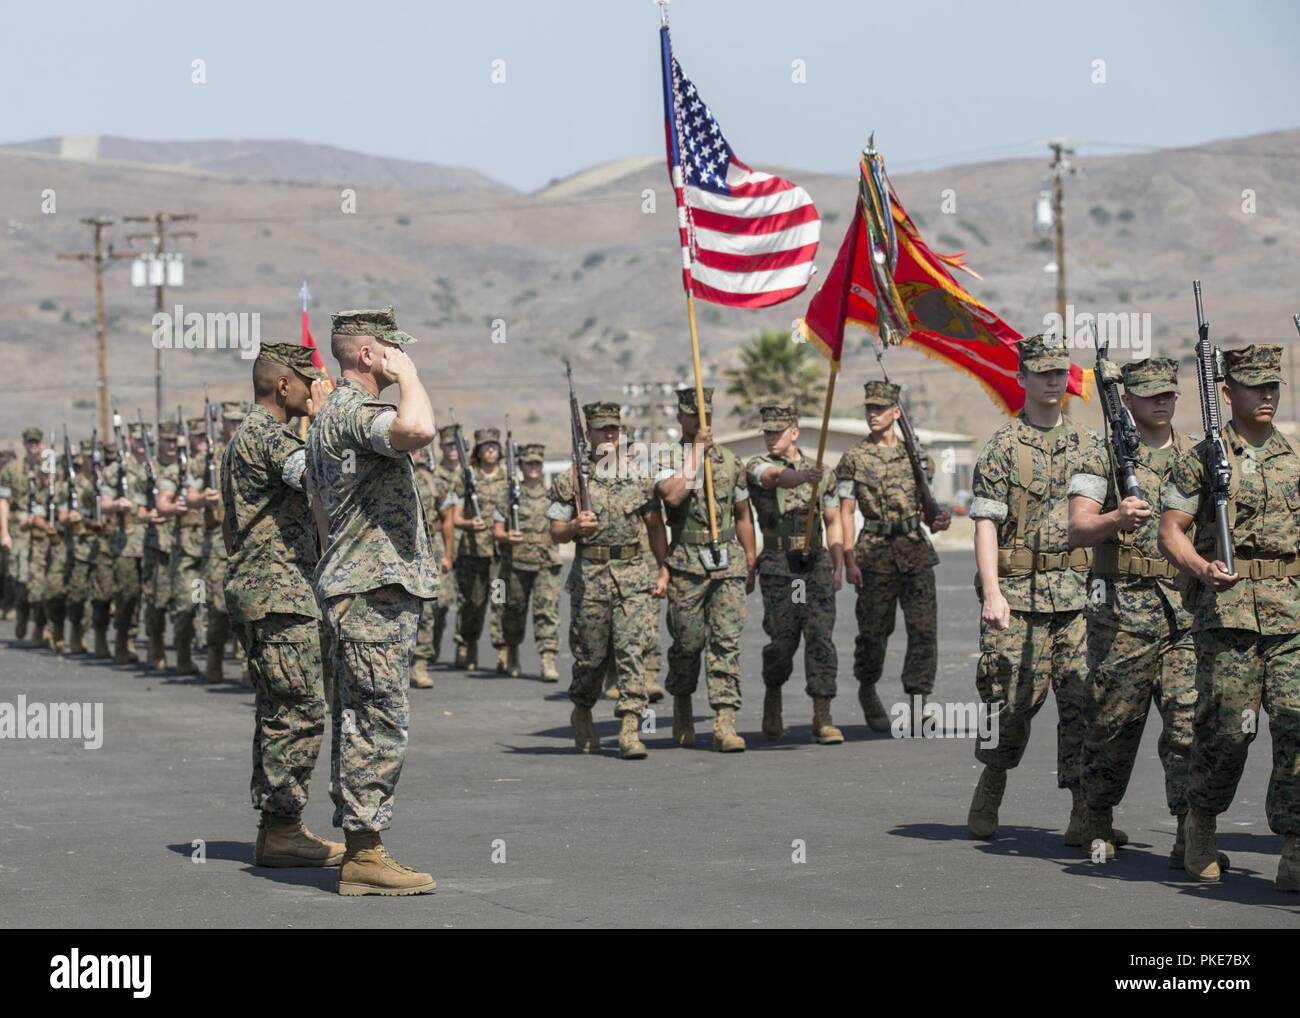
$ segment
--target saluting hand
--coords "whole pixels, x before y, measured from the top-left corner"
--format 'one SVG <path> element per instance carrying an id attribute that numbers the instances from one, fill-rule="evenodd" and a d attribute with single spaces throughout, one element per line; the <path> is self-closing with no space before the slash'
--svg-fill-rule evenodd
<path id="1" fill-rule="evenodd" d="M 410 381 L 416 377 L 416 369 L 412 360 L 402 349 L 384 345 L 381 366 L 384 373 L 400 385 Z"/>
<path id="2" fill-rule="evenodd" d="M 309 421 L 314 421 L 328 394 L 323 381 L 319 380 L 313 380 L 310 385 L 310 395 L 307 402 L 306 410 Z"/>

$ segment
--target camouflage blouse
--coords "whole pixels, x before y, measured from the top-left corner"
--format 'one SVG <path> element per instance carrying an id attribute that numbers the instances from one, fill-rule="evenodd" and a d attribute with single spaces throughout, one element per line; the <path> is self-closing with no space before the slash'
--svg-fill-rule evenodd
<path id="1" fill-rule="evenodd" d="M 846 451 L 836 468 L 838 498 L 855 500 L 863 522 L 856 539 L 854 552 L 859 568 L 880 572 L 911 572 L 935 566 L 939 560 L 925 531 L 918 525 L 922 515 L 922 505 L 906 448 L 901 440 L 892 446 L 865 439 Z M 915 524 L 915 529 L 902 533 L 881 533 L 884 527 Z M 926 453 L 926 465 L 929 476 L 934 477 L 934 460 Z"/>
<path id="2" fill-rule="evenodd" d="M 813 484 L 806 483 L 792 489 L 764 488 L 761 482 L 762 473 L 772 467 L 800 470 L 813 468 L 816 461 L 800 453 L 798 459 L 790 460 L 771 453 L 764 453 L 752 457 L 745 463 L 752 508 L 757 518 L 764 544 L 756 562 L 758 572 L 773 575 L 796 575 L 790 568 L 787 553 L 775 548 L 775 540 L 782 536 L 800 537 L 805 533 L 808 508 L 813 495 Z M 817 490 L 823 512 L 838 510 L 834 476 L 826 470 Z M 819 514 L 816 526 L 821 547 L 825 546 L 824 522 Z"/>
<path id="3" fill-rule="evenodd" d="M 416 485 L 411 456 L 393 449 L 387 438 L 397 408 L 372 396 L 351 379 L 343 378 L 329 395 L 308 432 L 307 461 L 311 487 L 318 493 L 330 523 L 327 543 L 316 570 L 317 593 L 321 599 L 368 591 L 391 584 L 401 585 L 412 595 L 425 599 L 436 598 L 438 571 Z"/>
<path id="4" fill-rule="evenodd" d="M 310 582 L 318 557 L 316 526 L 302 485 L 306 453 L 297 433 L 279 422 L 265 409 L 255 403 L 223 451 L 219 477 L 223 508 L 229 516 L 233 542 L 224 589 L 228 613 L 233 621 L 251 623 L 275 612 L 318 618 L 322 617 Z"/>
<path id="5" fill-rule="evenodd" d="M 750 498 L 744 468 L 731 452 L 715 445 L 710 451 L 716 521 L 720 536 L 720 545 L 727 549 L 728 568 L 708 574 L 699 558 L 700 549 L 706 546 L 709 530 L 703 468 L 696 474 L 696 486 L 680 506 L 673 507 L 663 502 L 663 512 L 671 533 L 667 565 L 675 571 L 714 578 L 743 577 L 748 573 L 745 557 L 735 533 L 735 505 Z M 655 473 L 655 484 L 683 470 L 685 449 L 681 444 L 674 444 L 662 452 Z"/>
<path id="6" fill-rule="evenodd" d="M 636 557 L 621 559 L 603 559 L 583 557 L 583 546 L 611 547 L 635 544 L 644 548 L 641 537 L 646 531 L 645 517 L 659 512 L 652 479 L 621 472 L 615 473 L 598 465 L 592 473 L 588 487 L 592 511 L 598 516 L 599 526 L 592 536 L 576 540 L 578 551 L 565 588 L 577 598 L 616 602 L 621 594 L 650 592 L 654 579 L 654 558 L 644 550 Z M 574 484 L 571 470 L 556 475 L 551 488 L 546 516 L 549 520 L 570 521 L 576 517 Z"/>

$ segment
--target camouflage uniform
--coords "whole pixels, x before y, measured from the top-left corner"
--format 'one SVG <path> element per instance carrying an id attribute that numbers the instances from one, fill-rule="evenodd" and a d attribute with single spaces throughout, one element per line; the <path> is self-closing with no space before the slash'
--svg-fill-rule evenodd
<path id="1" fill-rule="evenodd" d="M 799 572 L 789 566 L 788 551 L 802 549 L 809 506 L 814 496 L 813 484 L 804 484 L 792 489 L 762 487 L 761 476 L 771 468 L 802 470 L 815 468 L 815 461 L 801 454 L 791 461 L 769 452 L 752 457 L 746 462 L 751 503 L 764 539 L 756 564 L 764 608 L 763 629 L 769 640 L 762 650 L 762 676 L 766 687 L 781 687 L 789 678 L 801 637 L 804 641 L 805 691 L 812 698 L 832 698 L 836 695 L 838 658 L 833 636 L 836 608 L 831 562 L 822 537 L 824 524 L 819 517 L 813 541 L 816 549 L 811 569 Z M 815 491 L 822 512 L 839 509 L 833 480 L 828 471 Z M 795 581 L 804 584 L 796 597 Z"/>
<path id="2" fill-rule="evenodd" d="M 524 543 L 505 549 L 501 558 L 500 577 L 505 583 L 505 602 L 502 608 L 502 638 L 506 646 L 518 646 L 523 642 L 529 606 L 531 602 L 535 646 L 539 654 L 555 654 L 558 650 L 559 603 L 561 566 L 558 548 L 551 541 L 547 512 L 550 502 L 550 493 L 540 479 L 536 485 L 521 483 L 519 487 L 519 524 L 524 537 Z M 545 447 L 531 444 L 520 447 L 518 458 L 521 463 L 543 463 Z"/>
<path id="3" fill-rule="evenodd" d="M 1188 793 L 1191 810 L 1217 815 L 1227 810 L 1234 799 L 1250 746 L 1256 735 L 1260 706 L 1268 713 L 1273 762 L 1265 806 L 1271 831 L 1281 835 L 1300 835 L 1300 558 L 1300 452 L 1275 428 L 1263 446 L 1250 446 L 1229 423 L 1223 433 L 1234 477 L 1228 512 L 1239 580 L 1231 588 L 1217 592 L 1195 580 L 1188 591 L 1197 659 L 1196 680 L 1197 698 Z M 1194 517 L 1194 547 L 1208 562 L 1217 558 L 1213 504 L 1201 445 L 1178 459 L 1162 492 L 1161 508 L 1183 511 Z M 1229 376 L 1247 386 L 1280 380 L 1280 347 L 1259 345 L 1224 352 Z"/>
<path id="4" fill-rule="evenodd" d="M 1155 513 L 1141 526 L 1095 548 L 1086 615 L 1091 717 L 1084 741 L 1082 787 L 1090 809 L 1111 809 L 1123 799 L 1140 745 L 1143 730 L 1153 699 L 1163 720 L 1158 752 L 1164 770 L 1167 803 L 1171 814 L 1181 816 L 1187 813 L 1187 779 L 1195 704 L 1195 654 L 1190 630 L 1191 620 L 1174 585 L 1175 569 L 1163 558 L 1157 546 L 1159 515 Z M 1069 495 L 1090 498 L 1105 513 L 1114 512 L 1120 502 L 1113 458 L 1104 446 L 1097 457 L 1080 465 L 1069 485 Z M 1159 450 L 1142 444 L 1135 473 L 1143 496 L 1155 506 L 1175 459 L 1188 453 L 1193 444 L 1187 436 L 1174 432 L 1171 445 Z M 1125 391 L 1142 397 L 1177 391 L 1177 362 L 1160 358 L 1123 365 Z"/>
<path id="5" fill-rule="evenodd" d="M 67 612 L 72 631 L 72 650 L 77 653 L 84 649 L 80 638 L 83 632 L 86 601 L 90 601 L 92 628 L 102 634 L 108 624 L 114 585 L 114 567 L 110 544 L 110 517 L 101 513 L 103 522 L 97 527 L 93 522 L 96 506 L 103 489 L 94 487 L 92 477 L 78 474 L 76 486 L 79 508 L 83 521 L 69 528 L 72 534 L 67 586 Z M 80 449 L 82 459 L 88 463 L 92 453 L 90 441 L 82 441 Z"/>
<path id="6" fill-rule="evenodd" d="M 114 594 L 113 617 L 115 636 L 114 656 L 117 663 L 127 663 L 135 658 L 132 646 L 137 612 L 140 607 L 146 524 L 138 518 L 138 510 L 144 508 L 145 471 L 142 463 L 136 461 L 128 448 L 125 461 L 119 458 L 106 473 L 105 481 L 113 498 L 121 489 L 119 474 L 126 473 L 125 490 L 134 507 L 130 512 L 112 515 L 109 536 L 109 547 L 114 560 Z M 130 424 L 130 435 L 138 439 L 140 432 L 139 424 Z"/>
<path id="7" fill-rule="evenodd" d="M 172 601 L 171 555 L 175 540 L 175 525 L 171 519 L 164 517 L 160 524 L 147 523 L 145 528 L 144 555 L 142 562 L 142 585 L 144 626 L 150 642 L 151 652 L 156 649 L 160 657 L 165 633 L 167 613 Z M 160 491 L 163 486 L 162 476 L 169 471 L 174 475 L 176 471 L 174 458 L 168 453 L 165 461 L 160 445 L 154 445 L 154 454 L 156 459 L 153 465 L 155 487 Z M 151 498 L 156 500 L 157 491 L 150 493 L 148 465 L 143 465 L 137 475 L 137 493 L 146 508 Z M 165 420 L 158 423 L 157 434 L 159 438 L 176 437 L 175 422 Z M 147 664 L 151 666 L 155 663 L 151 659 Z"/>
<path id="8" fill-rule="evenodd" d="M 449 612 L 458 605 L 458 593 L 454 563 L 456 548 L 446 549 L 440 527 L 438 531 L 437 547 L 443 549 L 442 556 L 453 559 L 453 569 L 439 573 L 439 595 L 436 601 L 427 603 L 431 606 L 430 621 L 432 642 L 436 652 L 440 653 L 443 635 L 446 630 Z M 433 490 L 440 498 L 437 507 L 440 514 L 449 510 L 460 501 L 454 494 L 455 483 L 460 469 L 441 462 L 435 469 Z M 457 646 L 461 645 L 459 631 L 452 629 L 453 640 Z M 454 432 L 455 426 L 447 426 L 440 430 L 440 436 L 449 431 Z M 440 440 L 445 443 L 448 439 L 444 437 Z"/>
<path id="9" fill-rule="evenodd" d="M 58 470 L 51 480 L 53 498 L 47 499 L 47 516 L 55 522 L 56 531 L 47 542 L 47 553 L 42 593 L 51 638 L 50 647 L 62 651 L 67 617 L 67 584 L 72 555 L 72 526 L 59 520 L 68 507 L 68 486 L 63 476 L 62 461 L 60 456 Z"/>
<path id="10" fill-rule="evenodd" d="M 200 576 L 205 597 L 198 607 L 198 619 L 203 640 L 208 652 L 208 680 L 220 679 L 225 646 L 230 637 L 230 623 L 224 595 L 224 588 L 228 565 L 228 559 L 222 535 L 223 504 L 204 506 L 200 513 L 203 526 L 200 550 Z M 201 491 L 208 486 L 207 469 L 207 451 L 191 457 L 191 473 L 195 480 L 194 489 Z M 214 436 L 211 448 L 213 468 L 212 487 L 219 490 L 221 465 L 226 444 Z M 187 422 L 191 437 L 207 438 L 208 420 L 200 416 Z"/>
<path id="11" fill-rule="evenodd" d="M 711 573 L 700 562 L 699 553 L 710 541 L 702 463 L 697 474 L 696 487 L 679 507 L 664 505 L 664 515 L 672 534 L 666 563 L 669 569 L 667 622 L 671 643 L 668 650 L 668 676 L 664 686 L 672 696 L 691 696 L 696 690 L 703 655 L 709 707 L 740 709 L 740 638 L 745 624 L 747 561 L 736 535 L 734 519 L 737 503 L 748 501 L 749 491 L 744 468 L 730 451 L 716 445 L 709 453 L 712 469 L 715 512 L 720 547 L 727 551 L 728 567 Z M 686 447 L 678 444 L 665 452 L 656 468 L 656 483 L 682 471 Z M 678 390 L 679 413 L 697 414 L 695 389 Z M 705 411 L 711 413 L 712 388 L 705 388 Z"/>
<path id="12" fill-rule="evenodd" d="M 417 488 L 427 523 L 434 556 L 440 563 L 446 552 L 439 518 L 444 505 L 458 504 L 460 500 L 450 493 L 453 482 L 452 475 L 419 463 L 415 470 Z M 448 606 L 443 603 L 443 595 L 449 591 L 454 604 L 455 576 L 452 571 L 439 575 L 439 595 L 437 600 L 425 601 L 422 606 L 414 658 L 435 663 L 440 655 Z"/>
<path id="13" fill-rule="evenodd" d="M 207 540 L 203 510 L 192 504 L 185 512 L 169 518 L 167 525 L 173 536 L 169 561 L 172 626 L 176 645 L 178 670 L 193 670 L 192 653 L 199 605 L 207 601 L 210 595 L 204 577 L 203 558 Z M 181 485 L 179 477 L 179 462 L 170 469 L 160 472 L 159 489 L 178 498 L 185 497 L 190 504 L 203 487 L 203 458 L 187 455 L 185 483 Z"/>
<path id="14" fill-rule="evenodd" d="M 492 531 L 494 513 L 507 504 L 507 480 L 504 465 L 499 462 L 492 473 L 485 473 L 475 462 L 472 466 L 478 503 L 486 529 L 480 532 L 461 530 L 455 563 L 455 571 L 459 597 L 457 623 L 458 643 L 467 647 L 470 661 L 476 661 L 477 649 L 489 607 L 494 617 L 498 615 L 504 598 L 496 595 L 499 565 L 499 553 Z M 466 498 L 463 472 L 457 471 L 452 492 L 460 502 L 465 519 L 472 519 L 472 510 Z M 474 449 L 487 442 L 499 442 L 499 432 L 494 428 L 478 429 L 474 435 Z M 503 645 L 498 621 L 490 635 L 493 646 L 498 648 Z"/>
<path id="15" fill-rule="evenodd" d="M 993 520 L 997 526 L 1000 588 L 1011 610 L 1009 628 L 999 631 L 981 620 L 980 657 L 976 673 L 979 696 L 999 716 L 997 747 L 977 745 L 976 759 L 1002 772 L 1018 765 L 1027 745 L 1032 720 L 1045 701 L 1049 687 L 1055 692 L 1058 706 L 1057 786 L 1078 790 L 1081 781 L 1082 747 L 1087 720 L 1086 623 L 1083 613 L 1091 554 L 1083 549 L 1069 550 L 1067 485 L 1081 464 L 1103 454 L 1099 435 L 1065 417 L 1055 429 L 1043 430 L 1030 425 L 1022 415 L 999 428 L 982 452 L 975 467 L 970 518 Z M 1058 342 L 1045 345 L 1043 337 L 1032 337 L 1020 343 L 1022 363 L 1034 372 L 1067 368 L 1070 361 Z"/>
<path id="16" fill-rule="evenodd" d="M 6 564 L 6 589 L 12 591 L 11 597 L 17 620 L 17 632 L 20 639 L 24 637 L 32 605 L 28 593 L 30 579 L 32 532 L 20 524 L 27 518 L 29 479 L 36 481 L 37 488 L 41 484 L 40 461 L 29 459 L 24 452 L 0 468 L 0 498 L 8 503 L 9 517 L 9 529 L 12 545 Z M 26 428 L 23 433 L 23 441 L 40 441 L 43 436 L 38 428 Z"/>
<path id="17" fill-rule="evenodd" d="M 596 704 L 611 657 L 617 674 L 619 696 L 615 716 L 640 715 L 648 704 L 644 680 L 644 658 L 651 639 L 650 624 L 655 617 L 651 604 L 654 581 L 651 560 L 642 551 L 641 535 L 645 528 L 645 518 L 659 512 L 651 478 L 636 476 L 607 458 L 595 458 L 588 488 L 591 508 L 600 524 L 591 536 L 575 538 L 575 559 L 565 586 L 570 596 L 569 646 L 574 659 L 569 698 L 577 707 L 589 709 Z M 576 499 L 572 470 L 555 476 L 546 515 L 549 520 L 567 522 L 577 518 Z M 583 407 L 589 429 L 620 423 L 618 404 L 594 403 Z"/>
<path id="18" fill-rule="evenodd" d="M 937 600 L 934 568 L 939 560 L 922 524 L 922 506 L 910 460 L 902 440 L 890 445 L 867 438 L 847 451 L 837 465 L 838 498 L 854 500 L 863 518 L 853 552 L 863 580 L 856 597 L 857 634 L 854 655 L 854 676 L 864 689 L 876 686 L 883 672 L 888 640 L 895 629 L 897 608 L 901 607 L 908 639 L 901 681 L 907 695 L 929 695 L 933 691 L 937 669 Z M 899 386 L 873 380 L 865 384 L 865 406 L 893 406 L 899 399 Z M 928 474 L 934 476 L 934 462 L 926 455 Z"/>
<path id="19" fill-rule="evenodd" d="M 437 568 L 416 487 L 411 456 L 393 449 L 387 435 L 397 412 L 345 376 L 328 396 L 309 430 L 307 458 L 311 485 L 329 518 L 329 537 L 316 571 L 316 593 L 324 610 L 340 707 L 334 718 L 334 735 L 341 740 L 336 784 L 342 797 L 333 822 L 348 832 L 381 831 L 391 824 L 394 793 L 405 757 L 409 723 L 408 686 L 421 602 L 437 595 Z M 349 313 L 334 315 L 333 334 L 377 335 L 381 340 L 403 345 L 413 338 L 397 330 L 391 309 Z"/>
<path id="20" fill-rule="evenodd" d="M 254 405 L 222 453 L 220 484 L 233 550 L 228 560 L 224 603 L 233 623 L 240 628 L 255 686 L 255 719 L 251 797 L 253 807 L 275 815 L 297 817 L 306 805 L 310 778 L 320 750 L 325 714 L 322 680 L 323 627 L 311 580 L 318 558 L 316 525 L 302 487 L 307 457 L 300 437 L 261 405 Z M 286 363 L 309 379 L 323 375 L 293 344 L 263 344 L 259 356 Z M 330 786 L 336 809 L 340 806 L 337 789 Z M 337 759 L 331 759 L 331 774 L 338 773 Z M 337 738 L 332 743 L 333 758 L 339 754 Z"/>

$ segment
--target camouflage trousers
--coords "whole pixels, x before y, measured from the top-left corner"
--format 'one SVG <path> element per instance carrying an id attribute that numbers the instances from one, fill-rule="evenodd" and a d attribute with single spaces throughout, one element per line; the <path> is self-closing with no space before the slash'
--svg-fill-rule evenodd
<path id="1" fill-rule="evenodd" d="M 1179 631 L 1159 637 L 1088 624 L 1087 655 L 1089 674 L 1089 717 L 1083 748 L 1082 786 L 1089 805 L 1097 809 L 1113 808 L 1122 801 L 1135 763 L 1150 706 L 1154 700 L 1163 722 L 1157 751 L 1165 774 L 1166 799 L 1171 815 L 1187 813 L 1187 787 L 1196 700 L 1194 644 L 1189 631 Z"/>
<path id="2" fill-rule="evenodd" d="M 67 612 L 67 576 L 70 560 L 67 541 L 60 535 L 48 541 L 48 552 L 42 586 L 42 598 L 50 627 L 57 640 L 63 638 Z"/>
<path id="3" fill-rule="evenodd" d="M 253 807 L 277 816 L 297 817 L 308 801 L 308 786 L 318 757 L 324 731 L 325 705 L 322 689 L 322 648 L 324 637 L 320 621 L 298 614 L 273 613 L 240 628 L 255 691 L 255 712 L 250 792 Z M 338 755 L 338 738 L 332 739 L 332 757 Z M 339 807 L 336 787 L 331 783 L 331 796 Z M 332 758 L 331 774 L 338 772 Z"/>
<path id="4" fill-rule="evenodd" d="M 142 596 L 145 602 L 144 620 L 146 632 L 157 635 L 160 640 L 165 629 L 167 613 L 172 601 L 172 578 L 170 564 L 170 553 L 156 547 L 146 546 L 142 566 Z"/>
<path id="5" fill-rule="evenodd" d="M 671 695 L 692 695 L 697 687 L 702 660 L 705 672 L 708 703 L 712 710 L 728 707 L 739 710 L 741 703 L 740 674 L 740 638 L 744 627 L 746 612 L 745 578 L 741 577 L 718 578 L 670 570 L 667 621 L 671 641 L 668 652 L 668 674 L 664 686 Z"/>
<path id="6" fill-rule="evenodd" d="M 135 628 L 136 612 L 140 601 L 142 589 L 142 558 L 119 555 L 114 561 L 114 600 L 113 611 L 114 625 L 116 630 L 131 631 Z"/>
<path id="7" fill-rule="evenodd" d="M 83 625 L 86 602 L 90 602 L 92 606 L 91 624 L 96 628 L 106 627 L 109 621 L 110 605 L 114 592 L 114 564 L 111 558 L 100 557 L 92 561 L 74 560 L 68 572 L 67 595 L 67 617 L 74 626 Z"/>
<path id="8" fill-rule="evenodd" d="M 423 602 L 420 618 L 414 657 L 422 660 L 437 661 L 440 656 L 449 611 L 457 603 L 455 571 L 444 571 L 439 574 L 437 599 Z M 458 633 L 453 636 L 458 645 L 461 641 Z"/>
<path id="9" fill-rule="evenodd" d="M 929 694 L 933 691 L 937 670 L 937 603 L 934 568 L 924 568 L 908 573 L 876 571 L 867 568 L 859 561 L 863 583 L 857 594 L 855 610 L 858 629 L 854 653 L 854 676 L 861 685 L 874 686 L 880 679 L 884 668 L 888 639 L 895 629 L 897 608 L 901 607 L 907 636 L 907 646 L 903 664 L 902 685 L 907 694 Z"/>
<path id="10" fill-rule="evenodd" d="M 979 696 L 996 718 L 996 746 L 977 744 L 975 756 L 982 764 L 1006 770 L 1018 765 L 1028 744 L 1032 720 L 1046 700 L 1049 688 L 1055 692 L 1058 712 L 1057 743 L 1057 786 L 1068 789 L 1080 786 L 1084 735 L 1087 722 L 1088 700 L 1085 642 L 1086 622 L 1082 611 L 1032 612 L 1011 610 L 1008 630 L 997 630 L 981 621 L 980 654 L 976 679 Z"/>
<path id="11" fill-rule="evenodd" d="M 646 651 L 655 637 L 651 634 L 657 629 L 657 612 L 654 598 L 646 591 L 631 591 L 614 600 L 583 596 L 579 591 L 570 591 L 569 646 L 574 659 L 569 698 L 576 705 L 591 708 L 596 704 L 608 671 L 613 668 L 619 696 L 614 715 L 641 714 L 648 705 L 644 677 Z"/>
<path id="12" fill-rule="evenodd" d="M 506 559 L 502 559 L 498 577 L 505 583 L 505 601 L 499 613 L 494 612 L 494 621 L 499 614 L 502 646 L 519 646 L 524 640 L 529 608 L 531 601 L 534 641 L 538 652 L 555 654 L 558 650 L 559 607 L 561 566 L 544 567 L 538 570 L 517 569 Z"/>
<path id="13" fill-rule="evenodd" d="M 833 698 L 837 691 L 838 654 L 834 642 L 836 605 L 831 566 L 826 553 L 818 553 L 814 566 L 808 573 L 795 575 L 759 571 L 759 580 L 764 609 L 763 629 L 769 640 L 762 650 L 762 678 L 767 688 L 779 688 L 789 679 L 801 638 L 804 644 L 805 689 L 807 695 L 814 698 Z"/>
<path id="14" fill-rule="evenodd" d="M 1257 735 L 1260 707 L 1268 713 L 1273 762 L 1266 798 L 1266 811 L 1271 831 L 1279 835 L 1300 834 L 1300 633 L 1265 636 L 1248 630 L 1214 629 L 1195 633 L 1197 699 L 1188 796 L 1192 807 L 1217 815 L 1229 809 L 1240 781 L 1250 745 Z"/>
<path id="15" fill-rule="evenodd" d="M 192 647 L 199 607 L 208 601 L 209 591 L 203 575 L 203 563 L 201 558 L 187 553 L 177 545 L 173 547 L 170 559 L 170 577 L 171 599 L 169 606 L 171 613 L 174 638 L 179 654 L 183 646 Z"/>
<path id="16" fill-rule="evenodd" d="M 204 622 L 207 647 L 222 650 L 230 635 L 230 621 L 227 612 L 224 589 L 228 568 L 228 560 L 218 531 L 215 535 L 215 544 L 211 544 L 209 553 L 202 562 L 202 576 L 205 582 L 207 613 Z"/>
<path id="17" fill-rule="evenodd" d="M 477 649 L 489 608 L 492 612 L 494 631 L 491 635 L 493 647 L 504 646 L 499 627 L 500 598 L 494 599 L 493 592 L 498 575 L 498 559 L 477 556 L 461 555 L 456 559 L 455 568 L 459 599 L 457 623 L 458 643 Z"/>
<path id="18" fill-rule="evenodd" d="M 50 553 L 50 540 L 46 537 L 32 539 L 29 543 L 26 570 L 25 568 L 27 596 L 29 601 L 34 603 L 43 602 L 45 598 L 47 567 Z"/>
<path id="19" fill-rule="evenodd" d="M 409 730 L 408 689 L 421 600 L 398 585 L 389 585 L 372 590 L 330 598 L 324 604 L 339 709 L 333 715 L 333 734 L 339 745 L 334 785 L 338 792 L 333 825 L 348 831 L 382 831 L 391 825 L 394 793 L 405 761 Z"/>

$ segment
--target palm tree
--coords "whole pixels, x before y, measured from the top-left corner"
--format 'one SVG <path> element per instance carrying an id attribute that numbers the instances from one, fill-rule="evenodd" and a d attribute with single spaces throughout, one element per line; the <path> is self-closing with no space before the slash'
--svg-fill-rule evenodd
<path id="1" fill-rule="evenodd" d="M 751 340 L 741 351 L 740 367 L 726 369 L 724 374 L 728 381 L 727 394 L 737 398 L 731 412 L 746 427 L 756 427 L 760 422 L 757 408 L 767 403 L 793 404 L 801 415 L 814 415 L 820 412 L 824 396 L 825 383 L 822 379 L 821 358 L 812 353 L 806 343 L 795 343 L 789 334 L 776 330 L 765 330 Z"/>

